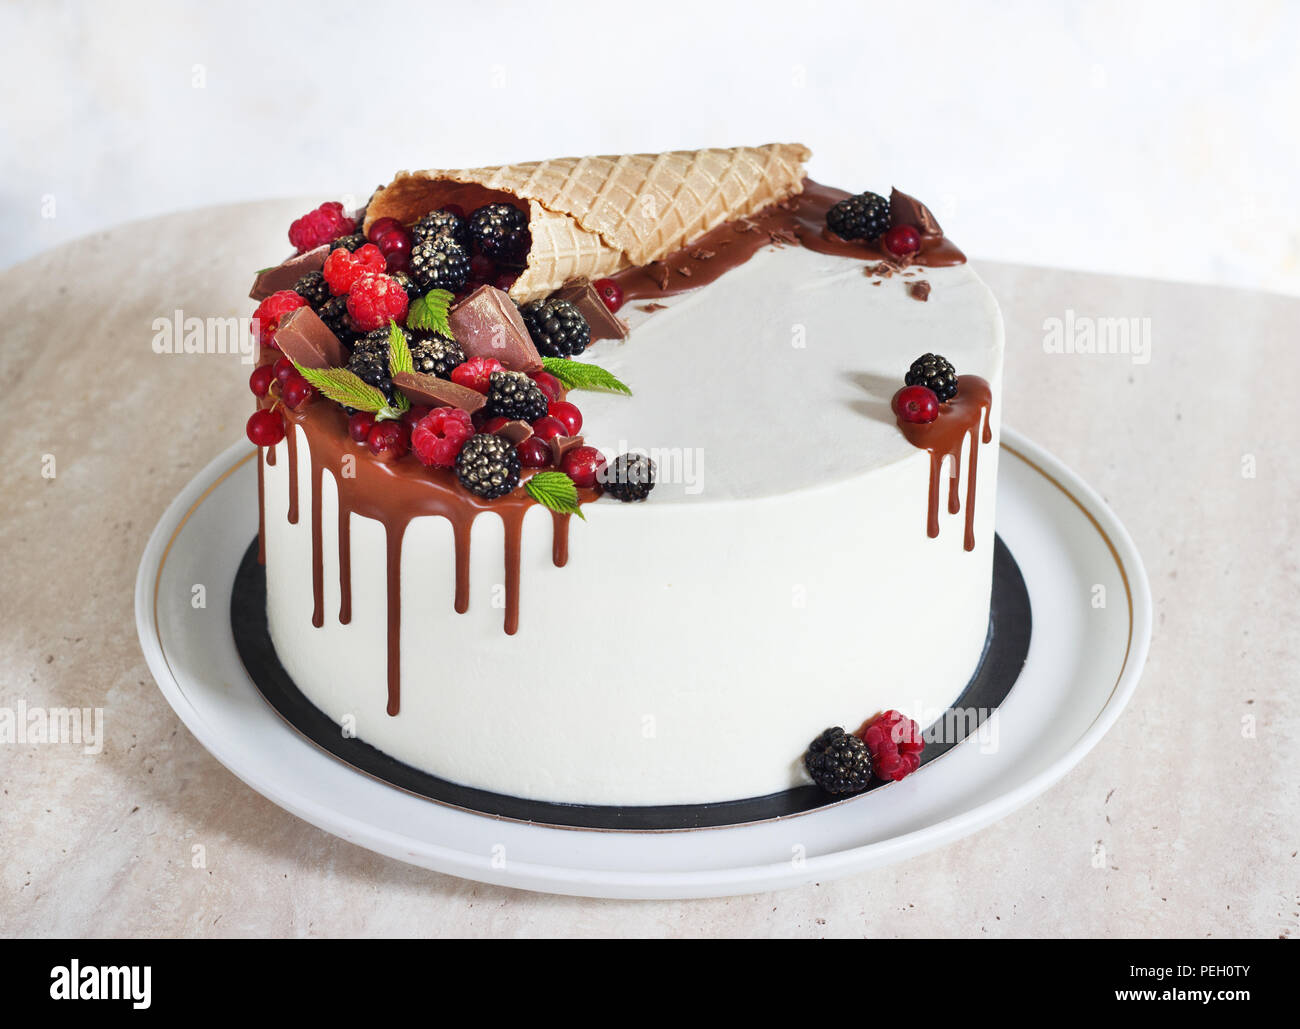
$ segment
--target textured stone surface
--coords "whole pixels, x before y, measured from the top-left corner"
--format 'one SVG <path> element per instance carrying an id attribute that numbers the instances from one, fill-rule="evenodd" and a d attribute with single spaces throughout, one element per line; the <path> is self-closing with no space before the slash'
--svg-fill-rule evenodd
<path id="1" fill-rule="evenodd" d="M 153 354 L 154 318 L 250 315 L 251 270 L 284 255 L 283 230 L 300 201 L 214 208 L 127 226 L 48 253 L 0 275 L 0 303 L 8 314 L 0 365 L 6 386 L 0 440 L 5 466 L 0 704 L 104 707 L 107 738 L 102 754 L 85 756 L 75 746 L 0 744 L 0 933 L 17 934 L 830 935 L 1297 935 L 1300 931 L 1300 776 L 1296 762 L 1300 644 L 1291 624 L 1300 585 L 1295 513 L 1300 507 L 1300 439 L 1293 420 L 1300 299 L 1000 265 L 981 266 L 1007 317 L 1006 420 L 1071 465 L 1109 501 L 1132 532 L 1148 566 L 1156 609 L 1156 633 L 1145 677 L 1121 721 L 1083 763 L 1038 800 L 979 834 L 902 864 L 850 879 L 775 894 L 677 903 L 595 901 L 535 895 L 460 881 L 377 856 L 304 824 L 244 786 L 192 740 L 154 686 L 137 644 L 131 599 L 139 555 L 162 509 L 205 463 L 240 436 L 250 406 L 237 356 Z M 1043 322 L 1070 310 L 1084 316 L 1150 318 L 1152 358 L 1045 354 Z M 41 478 L 45 454 L 56 458 L 56 478 Z M 193 847 L 204 847 L 206 868 L 192 867 Z M 1254 479 L 1241 474 L 1248 454 L 1258 464 Z"/>

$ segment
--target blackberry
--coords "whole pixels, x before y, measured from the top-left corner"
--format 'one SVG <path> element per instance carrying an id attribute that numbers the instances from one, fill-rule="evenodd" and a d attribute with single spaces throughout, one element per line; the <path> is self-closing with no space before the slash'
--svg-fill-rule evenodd
<path id="1" fill-rule="evenodd" d="M 352 345 L 352 354 L 365 353 L 380 357 L 387 363 L 390 349 L 389 336 L 390 328 L 380 328 L 358 337 Z M 403 333 L 409 348 L 414 346 L 415 339 L 411 330 L 399 326 L 399 330 Z"/>
<path id="2" fill-rule="evenodd" d="M 830 208 L 826 217 L 828 227 L 843 239 L 874 241 L 889 228 L 890 220 L 889 202 L 883 196 L 870 192 L 865 192 L 840 201 Z"/>
<path id="3" fill-rule="evenodd" d="M 362 246 L 369 242 L 364 234 L 359 232 L 339 237 L 330 242 L 331 251 L 335 249 L 342 248 L 350 252 L 355 252 Z"/>
<path id="4" fill-rule="evenodd" d="M 321 271 L 310 271 L 297 280 L 293 288 L 295 292 L 305 300 L 315 310 L 319 311 L 322 306 L 331 299 L 331 294 L 328 286 Z"/>
<path id="5" fill-rule="evenodd" d="M 448 379 L 453 369 L 465 362 L 466 357 L 462 349 L 454 340 L 436 333 L 418 336 L 413 340 L 408 340 L 416 372 Z"/>
<path id="6" fill-rule="evenodd" d="M 463 218 L 444 210 L 435 210 L 421 217 L 411 228 L 412 242 L 420 242 L 440 236 L 447 236 L 463 247 L 468 247 L 470 238 L 468 226 Z"/>
<path id="7" fill-rule="evenodd" d="M 344 344 L 351 346 L 360 335 L 352 326 L 346 307 L 347 296 L 332 297 L 323 304 L 317 313 L 326 325 Z"/>
<path id="8" fill-rule="evenodd" d="M 520 313 L 540 354 L 550 357 L 571 357 L 581 354 L 591 342 L 590 327 L 576 306 L 567 300 L 553 298 L 529 302 L 521 307 Z"/>
<path id="9" fill-rule="evenodd" d="M 504 438 L 488 433 L 479 433 L 470 438 L 461 449 L 456 461 L 456 470 L 460 482 L 468 491 L 486 499 L 496 499 L 513 491 L 519 483 L 520 463 L 515 447 Z"/>
<path id="10" fill-rule="evenodd" d="M 424 294 L 426 290 L 418 284 L 414 278 L 404 270 L 399 270 L 391 273 L 391 277 L 402 287 L 407 294 L 409 300 L 413 301 L 419 296 Z"/>
<path id="11" fill-rule="evenodd" d="M 605 493 L 623 502 L 633 502 L 645 500 L 655 485 L 655 463 L 644 455 L 624 453 L 615 458 L 598 477 L 604 488 Z"/>
<path id="12" fill-rule="evenodd" d="M 839 726 L 824 730 L 809 746 L 804 756 L 805 767 L 816 784 L 831 794 L 849 794 L 861 792 L 869 785 L 873 770 L 870 750 L 859 738 L 848 734 Z"/>
<path id="13" fill-rule="evenodd" d="M 495 203 L 477 209 L 470 215 L 469 232 L 473 241 L 482 253 L 499 264 L 518 267 L 523 264 L 531 243 L 526 213 L 509 204 Z"/>
<path id="14" fill-rule="evenodd" d="M 927 353 L 913 362 L 905 376 L 905 384 L 909 386 L 918 385 L 924 386 L 932 390 L 941 402 L 946 402 L 952 399 L 958 392 L 957 376 L 954 368 L 946 359 L 939 355 Z"/>
<path id="15" fill-rule="evenodd" d="M 501 416 L 511 420 L 521 420 L 531 423 L 547 414 L 548 399 L 539 386 L 524 373 L 516 371 L 491 372 L 487 397 L 487 411 L 490 416 Z"/>
<path id="16" fill-rule="evenodd" d="M 467 251 L 453 240 L 444 235 L 416 243 L 412 246 L 410 260 L 410 273 L 424 291 L 435 289 L 443 289 L 456 293 L 465 285 L 470 273 L 470 260 Z"/>
<path id="17" fill-rule="evenodd" d="M 390 377 L 387 353 L 381 353 L 373 349 L 357 349 L 350 357 L 346 367 L 363 381 L 381 390 L 391 404 L 396 402 L 397 391 Z"/>

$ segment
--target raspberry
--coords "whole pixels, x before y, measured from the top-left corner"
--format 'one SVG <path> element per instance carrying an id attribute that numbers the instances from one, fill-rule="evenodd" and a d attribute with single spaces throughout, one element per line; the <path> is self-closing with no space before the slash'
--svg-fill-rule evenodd
<path id="1" fill-rule="evenodd" d="M 336 202 L 327 202 L 315 210 L 295 220 L 289 228 L 289 239 L 299 254 L 328 243 L 341 236 L 351 234 L 355 226 L 353 221 L 345 215 L 341 204 Z"/>
<path id="2" fill-rule="evenodd" d="M 254 312 L 254 335 L 263 345 L 275 347 L 274 337 L 282 316 L 294 310 L 307 306 L 307 301 L 293 290 L 281 290 L 262 301 Z"/>
<path id="3" fill-rule="evenodd" d="M 366 244 L 353 253 L 341 248 L 335 248 L 324 261 L 323 274 L 332 294 L 336 296 L 347 294 L 358 277 L 365 272 L 382 273 L 386 270 L 386 259 L 378 247 L 373 244 Z"/>
<path id="4" fill-rule="evenodd" d="M 418 459 L 427 466 L 446 468 L 453 467 L 464 445 L 474 433 L 472 419 L 468 413 L 458 408 L 444 407 L 435 409 L 417 423 L 411 433 L 411 446 Z"/>
<path id="5" fill-rule="evenodd" d="M 921 733 L 915 722 L 895 710 L 889 710 L 863 724 L 853 735 L 862 741 L 870 751 L 875 775 L 882 780 L 898 781 L 917 770 L 924 744 Z"/>
<path id="6" fill-rule="evenodd" d="M 489 389 L 491 374 L 505 370 L 504 366 L 494 358 L 475 357 L 452 369 L 450 376 L 451 381 L 486 395 Z"/>
<path id="7" fill-rule="evenodd" d="M 388 324 L 390 319 L 403 322 L 407 314 L 409 304 L 407 293 L 387 274 L 363 274 L 354 281 L 348 296 L 347 307 L 349 315 L 358 329 L 369 332 Z"/>

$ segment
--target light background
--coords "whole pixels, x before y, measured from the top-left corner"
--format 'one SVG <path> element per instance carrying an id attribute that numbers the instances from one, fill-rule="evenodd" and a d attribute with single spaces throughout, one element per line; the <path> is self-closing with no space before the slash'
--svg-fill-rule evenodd
<path id="1" fill-rule="evenodd" d="M 978 257 L 1300 292 L 1300 159 L 1300 4 L 1284 2 L 1190 3 L 791 3 L 396 3 L 383 2 L 55 3 L 45 0 L 0 6 L 4 233 L 0 233 L 0 267 L 110 224 L 182 208 L 281 195 L 361 196 L 400 167 L 448 167 L 565 155 L 797 140 L 813 147 L 812 176 L 852 189 L 902 187 L 929 202 L 957 242 Z"/>

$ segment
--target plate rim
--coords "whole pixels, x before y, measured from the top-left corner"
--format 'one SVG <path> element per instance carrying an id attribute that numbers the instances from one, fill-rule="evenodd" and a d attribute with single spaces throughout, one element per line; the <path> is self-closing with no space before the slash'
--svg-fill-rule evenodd
<path id="1" fill-rule="evenodd" d="M 1137 687 L 1149 650 L 1153 619 L 1149 582 L 1135 542 L 1101 495 L 1052 454 L 1009 426 L 1002 426 L 1000 449 L 1022 462 L 1073 502 L 1105 544 L 1124 584 L 1129 616 L 1128 643 L 1114 686 L 1091 723 L 1055 760 L 1025 781 L 949 818 L 896 836 L 805 858 L 797 868 L 790 861 L 697 870 L 635 871 L 567 867 L 512 859 L 507 868 L 494 868 L 488 860 L 436 841 L 416 837 L 337 811 L 317 799 L 287 789 L 246 766 L 236 748 L 227 745 L 190 700 L 167 659 L 155 614 L 160 569 L 186 517 L 228 478 L 257 455 L 244 440 L 232 444 L 201 469 L 163 511 L 141 555 L 135 586 L 136 631 L 150 671 L 172 710 L 201 745 L 240 781 L 296 816 L 333 835 L 393 858 L 465 878 L 509 887 L 583 896 L 661 898 L 734 895 L 790 886 L 884 864 L 933 849 L 970 834 L 1006 816 L 1051 788 L 1085 757 L 1117 720 Z M 517 824 L 520 832 L 601 832 L 592 830 Z M 463 811 L 463 817 L 493 820 L 492 816 Z M 707 830 L 711 832 L 741 832 L 744 826 Z"/>

